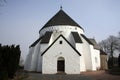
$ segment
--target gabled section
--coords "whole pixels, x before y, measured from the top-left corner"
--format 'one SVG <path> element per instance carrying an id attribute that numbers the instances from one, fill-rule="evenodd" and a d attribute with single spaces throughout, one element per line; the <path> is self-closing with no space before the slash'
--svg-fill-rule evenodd
<path id="1" fill-rule="evenodd" d="M 89 44 L 93 45 L 93 44 L 85 35 L 81 34 L 81 35 Z"/>
<path id="2" fill-rule="evenodd" d="M 34 43 L 30 45 L 30 47 L 34 47 L 43 37 L 41 37 L 37 39 Z"/>
<path id="3" fill-rule="evenodd" d="M 51 18 L 43 27 L 42 29 L 47 27 L 59 25 L 69 25 L 78 27 L 82 29 L 84 29 L 79 25 L 70 17 L 61 9 L 57 14 L 56 12 L 56 15 Z"/>
<path id="4" fill-rule="evenodd" d="M 93 44 L 94 48 L 100 50 L 100 48 L 96 41 L 94 40 L 96 39 L 89 39 Z"/>
<path id="5" fill-rule="evenodd" d="M 79 32 L 71 32 L 75 41 L 75 43 L 83 43 L 78 33 Z"/>
<path id="6" fill-rule="evenodd" d="M 46 32 L 41 41 L 41 43 L 49 43 L 50 37 L 51 39 L 52 32 Z"/>
<path id="7" fill-rule="evenodd" d="M 46 52 L 46 51 L 50 49 L 61 36 L 73 50 L 80 56 L 82 55 L 71 45 L 63 35 L 60 35 L 48 48 L 40 55 L 43 56 Z M 63 44 L 64 44 L 64 43 L 63 42 Z"/>

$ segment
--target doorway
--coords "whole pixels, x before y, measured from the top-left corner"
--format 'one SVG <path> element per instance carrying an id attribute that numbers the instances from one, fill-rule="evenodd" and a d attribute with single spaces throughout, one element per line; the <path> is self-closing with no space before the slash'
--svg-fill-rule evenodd
<path id="1" fill-rule="evenodd" d="M 64 72 L 65 70 L 65 61 L 63 57 L 59 57 L 57 61 L 57 71 L 60 72 Z"/>

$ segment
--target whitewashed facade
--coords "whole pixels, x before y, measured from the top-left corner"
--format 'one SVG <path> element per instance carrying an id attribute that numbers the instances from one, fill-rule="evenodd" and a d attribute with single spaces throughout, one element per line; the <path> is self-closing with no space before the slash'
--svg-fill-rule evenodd
<path id="1" fill-rule="evenodd" d="M 98 69 L 100 69 L 100 50 L 94 47 L 94 44 L 84 35 L 84 31 L 82 27 L 81 27 L 75 22 L 62 10 L 61 10 L 51 19 L 46 24 L 39 32 L 40 35 L 38 40 L 37 40 L 31 45 L 29 49 L 29 53 L 27 56 L 24 68 L 27 71 L 32 71 L 41 72 L 44 74 L 55 74 L 59 72 L 60 71 L 62 71 L 68 74 L 80 74 L 80 72 L 87 71 L 95 71 Z M 61 20 L 58 20 L 59 19 Z M 62 20 L 64 21 L 61 21 Z"/>

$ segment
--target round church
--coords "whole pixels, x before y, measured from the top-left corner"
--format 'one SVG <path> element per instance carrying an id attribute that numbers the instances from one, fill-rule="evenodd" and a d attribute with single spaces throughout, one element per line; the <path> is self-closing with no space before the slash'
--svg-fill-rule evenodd
<path id="1" fill-rule="evenodd" d="M 84 34 L 84 29 L 78 24 L 69 16 L 61 9 L 40 29 L 39 33 L 39 37 L 34 43 L 30 45 L 29 49 L 29 53 L 27 56 L 24 67 L 24 70 L 29 71 L 42 72 L 42 74 L 55 74 L 61 72 L 63 72 L 67 74 L 80 74 L 80 72 L 87 71 L 95 71 L 99 69 L 100 69 L 100 52 L 99 47 L 96 42 L 95 39 L 89 38 L 87 38 Z"/>

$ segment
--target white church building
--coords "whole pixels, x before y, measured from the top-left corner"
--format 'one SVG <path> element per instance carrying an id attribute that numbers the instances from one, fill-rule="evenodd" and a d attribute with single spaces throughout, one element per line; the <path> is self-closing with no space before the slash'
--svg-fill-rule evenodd
<path id="1" fill-rule="evenodd" d="M 43 73 L 41 74 L 55 74 L 59 72 L 63 72 L 67 74 L 80 74 L 80 72 L 87 71 L 95 71 L 99 69 L 100 69 L 100 52 L 99 48 L 96 44 L 95 40 L 87 38 L 84 34 L 84 29 L 72 19 L 61 9 L 40 29 L 39 33 L 39 37 L 29 48 L 29 54 L 27 55 L 24 67 L 24 70 L 28 71 L 41 72 Z"/>

